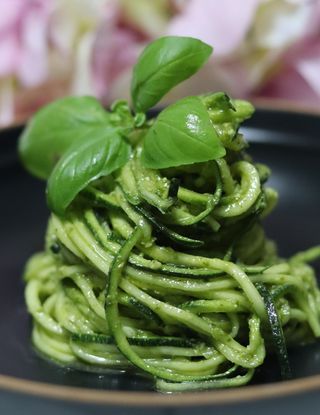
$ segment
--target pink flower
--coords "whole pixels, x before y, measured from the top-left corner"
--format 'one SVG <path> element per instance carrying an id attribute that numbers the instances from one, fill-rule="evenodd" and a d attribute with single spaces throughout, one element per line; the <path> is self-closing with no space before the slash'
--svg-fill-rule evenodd
<path id="1" fill-rule="evenodd" d="M 209 44 L 214 46 L 214 52 L 216 56 L 227 55 L 234 52 L 236 48 L 241 43 L 250 27 L 257 7 L 262 0 L 244 0 L 240 1 L 228 0 L 190 0 L 182 11 L 170 22 L 167 33 L 172 35 L 189 36 L 200 39 Z"/>
<path id="2" fill-rule="evenodd" d="M 315 104 L 320 102 L 320 31 L 320 0 L 244 0 L 240 2 L 213 0 L 189 0 L 169 25 L 166 33 L 197 37 L 214 46 L 214 53 L 211 60 L 201 72 L 171 93 L 171 98 L 176 98 L 184 94 L 199 93 L 201 88 L 205 90 L 223 89 L 235 96 L 245 97 L 260 96 L 278 97 L 298 100 Z"/>
<path id="3" fill-rule="evenodd" d="M 108 103 L 112 90 L 113 84 L 117 78 L 121 77 L 121 74 L 133 66 L 136 61 L 140 51 L 142 44 L 146 42 L 147 38 L 133 28 L 121 22 L 121 15 L 119 10 L 114 10 L 113 15 L 107 15 L 98 30 L 93 47 L 92 60 L 92 74 L 94 85 L 96 95 Z"/>
<path id="4" fill-rule="evenodd" d="M 0 124 L 11 122 L 14 116 L 24 117 L 46 101 L 68 94 L 92 94 L 97 96 L 106 104 L 117 98 L 129 99 L 132 68 L 143 47 L 154 38 L 168 34 L 197 37 L 214 46 L 214 55 L 200 72 L 173 90 L 162 104 L 189 94 L 196 94 L 210 90 L 223 90 L 235 97 L 279 97 L 320 105 L 320 7 L 320 0 L 153 0 L 0 0 Z"/>
<path id="5" fill-rule="evenodd" d="M 320 106 L 320 10 L 320 1 L 318 0 L 313 3 L 312 13 L 304 32 L 303 36 L 284 53 L 281 60 L 282 64 L 277 74 L 268 81 L 259 92 L 259 94 L 267 97 L 289 99 L 299 101 L 304 104 Z"/>
<path id="6" fill-rule="evenodd" d="M 48 21 L 52 4 L 52 0 L 0 0 L 0 63 L 0 77 L 15 76 L 25 86 L 33 86 L 41 83 L 46 79 L 48 71 L 47 47 L 48 41 Z"/>

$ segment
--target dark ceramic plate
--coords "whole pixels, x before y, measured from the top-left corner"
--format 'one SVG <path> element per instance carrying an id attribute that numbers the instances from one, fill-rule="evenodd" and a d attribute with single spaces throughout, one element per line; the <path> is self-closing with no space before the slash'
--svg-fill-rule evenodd
<path id="1" fill-rule="evenodd" d="M 0 134 L 0 282 L 0 413 L 47 414 L 91 413 L 136 414 L 143 408 L 145 413 L 162 414 L 204 414 L 208 413 L 249 414 L 259 411 L 262 415 L 274 410 L 287 414 L 294 414 L 320 403 L 320 344 L 292 350 L 290 356 L 295 379 L 288 382 L 278 382 L 277 369 L 272 362 L 268 362 L 255 381 L 256 385 L 229 390 L 177 395 L 163 395 L 153 392 L 151 383 L 144 378 L 123 374 L 113 374 L 102 376 L 62 368 L 42 359 L 34 352 L 29 341 L 30 323 L 23 301 L 23 286 L 21 275 L 25 261 L 34 251 L 41 250 L 48 212 L 45 204 L 44 185 L 24 172 L 18 162 L 16 154 L 16 144 L 20 129 L 3 130 Z M 267 234 L 278 241 L 280 253 L 284 256 L 320 243 L 320 223 L 319 219 L 320 197 L 320 116 L 282 111 L 258 110 L 253 119 L 245 126 L 244 131 L 251 143 L 250 152 L 256 159 L 271 166 L 273 174 L 270 184 L 279 190 L 281 198 L 278 208 L 266 222 Z"/>

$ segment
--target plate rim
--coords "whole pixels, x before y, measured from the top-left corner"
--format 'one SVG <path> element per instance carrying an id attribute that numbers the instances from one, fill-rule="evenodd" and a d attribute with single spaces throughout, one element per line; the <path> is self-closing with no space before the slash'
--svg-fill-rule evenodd
<path id="1" fill-rule="evenodd" d="M 270 398 L 285 398 L 293 395 L 298 396 L 308 392 L 314 391 L 320 389 L 320 375 L 315 375 L 299 379 L 269 383 L 261 385 L 243 386 L 238 388 L 209 390 L 205 391 L 187 392 L 176 394 L 168 394 L 156 392 L 103 390 L 52 384 L 44 382 L 33 381 L 25 379 L 0 374 L 0 390 L 5 391 L 24 394 L 37 397 L 72 402 L 80 402 L 84 404 L 109 405 L 119 406 L 150 407 L 178 407 L 184 407 L 189 406 L 196 407 L 212 405 L 234 404 L 239 403 L 251 403 Z"/>
<path id="2" fill-rule="evenodd" d="M 293 395 L 297 396 L 320 389 L 320 374 L 287 381 L 275 382 L 258 385 L 248 385 L 237 388 L 227 389 L 215 389 L 206 391 L 188 392 L 177 394 L 167 394 L 156 392 L 104 390 L 53 384 L 46 382 L 39 382 L 0 373 L 0 391 L 5 391 L 13 393 L 19 393 L 43 398 L 73 402 L 80 402 L 84 404 L 109 405 L 121 406 L 128 405 L 136 407 L 143 406 L 152 407 L 156 406 L 166 407 L 170 406 L 179 407 L 191 406 L 196 407 L 212 405 L 234 404 L 244 402 L 254 402 L 270 398 L 284 398 Z M 297 114 L 320 117 L 320 109 L 302 104 L 293 103 L 287 100 L 271 99 L 257 99 L 251 100 L 257 109 L 264 111 L 286 112 L 292 114 Z M 22 128 L 22 122 L 0 127 L 0 133 Z"/>

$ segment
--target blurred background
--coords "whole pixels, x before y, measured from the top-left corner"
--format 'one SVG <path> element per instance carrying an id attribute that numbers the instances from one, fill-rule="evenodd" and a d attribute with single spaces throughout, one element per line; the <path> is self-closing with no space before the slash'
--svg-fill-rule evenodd
<path id="1" fill-rule="evenodd" d="M 162 104 L 178 97 L 213 90 L 222 90 L 234 97 L 250 98 L 256 102 L 288 102 L 292 104 L 320 110 L 320 0 L 0 0 L 0 126 L 23 122 L 38 108 L 51 100 L 67 95 L 95 95 L 106 105 L 117 98 L 129 98 L 131 70 L 141 50 L 151 40 L 164 35 L 181 35 L 197 37 L 214 46 L 214 53 L 208 64 L 195 76 L 173 90 Z"/>

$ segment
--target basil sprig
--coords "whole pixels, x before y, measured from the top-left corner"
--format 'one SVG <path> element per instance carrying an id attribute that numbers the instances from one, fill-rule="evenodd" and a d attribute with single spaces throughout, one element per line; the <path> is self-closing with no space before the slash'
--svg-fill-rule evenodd
<path id="1" fill-rule="evenodd" d="M 164 168 L 207 161 L 223 157 L 226 152 L 217 135 L 210 120 L 208 113 L 204 105 L 198 97 L 187 97 L 169 106 L 161 112 L 145 137 L 142 155 L 142 161 L 146 168 Z"/>
<path id="2" fill-rule="evenodd" d="M 148 45 L 141 54 L 133 70 L 133 75 L 131 89 L 132 101 L 136 110 L 144 112 L 153 106 L 170 90 L 175 86 L 188 78 L 198 71 L 208 59 L 213 51 L 212 47 L 197 39 L 189 37 L 166 36 L 158 39 Z"/>
<path id="3" fill-rule="evenodd" d="M 145 135 L 141 153 L 144 166 L 151 168 L 162 168 L 210 160 L 224 156 L 225 150 L 221 143 L 214 128 L 205 103 L 196 97 L 189 97 L 179 101 L 163 111 L 153 123 L 146 122 L 144 112 L 154 105 L 173 87 L 195 73 L 208 59 L 212 51 L 212 47 L 194 38 L 169 36 L 156 40 L 147 46 L 134 68 L 131 91 L 133 104 L 136 114 L 132 114 L 127 103 L 122 101 L 113 105 L 110 111 L 106 111 L 94 97 L 68 97 L 47 105 L 34 116 L 20 138 L 19 151 L 22 162 L 29 171 L 36 176 L 48 180 L 47 197 L 49 206 L 56 214 L 63 215 L 70 204 L 83 189 L 92 181 L 112 173 L 128 161 L 131 151 L 130 141 L 135 142 Z"/>

